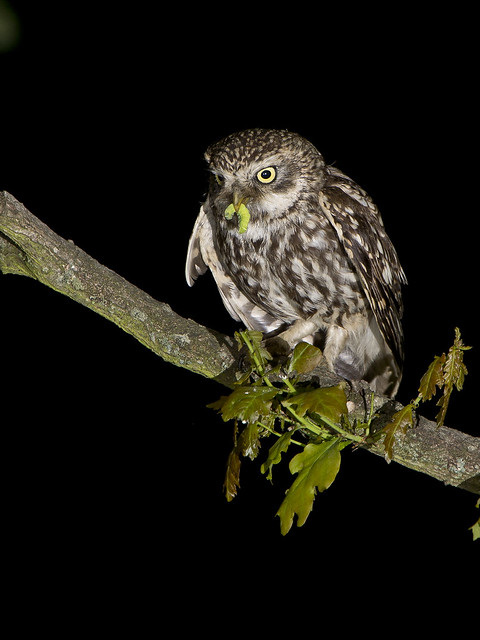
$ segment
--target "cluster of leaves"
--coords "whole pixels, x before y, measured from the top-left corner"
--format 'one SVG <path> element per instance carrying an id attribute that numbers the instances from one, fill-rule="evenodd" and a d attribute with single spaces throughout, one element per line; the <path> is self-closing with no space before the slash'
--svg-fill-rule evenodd
<path id="1" fill-rule="evenodd" d="M 472 532 L 473 538 L 473 540 L 477 540 L 480 539 L 480 516 L 475 523 L 469 528 Z M 478 508 L 480 508 L 480 497 L 477 501 L 476 506 Z"/>
<path id="2" fill-rule="evenodd" d="M 224 421 L 234 420 L 234 446 L 228 458 L 224 487 L 227 500 L 231 500 L 236 496 L 239 483 L 241 457 L 257 458 L 260 448 L 260 440 L 269 436 L 275 437 L 275 441 L 270 448 L 266 459 L 261 466 L 261 470 L 271 482 L 274 465 L 279 463 L 291 445 L 302 449 L 290 459 L 289 469 L 296 477 L 277 513 L 280 519 L 281 531 L 284 535 L 289 531 L 296 515 L 298 527 L 303 525 L 312 509 L 316 492 L 325 490 L 332 484 L 340 468 L 340 451 L 351 443 L 364 443 L 364 435 L 359 435 L 358 429 L 352 429 L 347 420 L 347 399 L 343 385 L 321 388 L 297 383 L 298 374 L 312 370 L 322 356 L 316 347 L 302 342 L 296 346 L 286 365 L 271 367 L 271 355 L 261 346 L 262 334 L 253 330 L 235 334 L 240 348 L 246 347 L 249 369 L 236 384 L 231 394 L 223 397 L 208 406 L 219 411 Z M 271 382 L 275 378 L 280 381 Z"/>
<path id="3" fill-rule="evenodd" d="M 414 425 L 414 415 L 420 404 L 434 398 L 438 391 L 443 391 L 436 404 L 441 409 L 435 417 L 438 427 L 443 426 L 451 395 L 455 387 L 459 392 L 463 387 L 465 377 L 468 372 L 463 360 L 464 352 L 472 348 L 463 344 L 459 328 L 455 328 L 455 337 L 454 342 L 447 353 L 440 356 L 436 356 L 421 379 L 417 397 L 394 414 L 391 422 L 378 432 L 385 434 L 384 443 L 386 462 L 392 460 L 395 435 L 400 430 L 404 432 Z M 480 539 L 480 517 L 470 528 L 474 540 Z M 475 505 L 480 509 L 480 498 Z"/>
<path id="4" fill-rule="evenodd" d="M 240 349 L 246 349 L 249 368 L 236 383 L 232 393 L 207 406 L 218 411 L 225 422 L 234 420 L 234 446 L 228 458 L 224 487 L 227 500 L 231 501 L 237 495 L 242 457 L 256 458 L 260 450 L 260 440 L 275 437 L 260 471 L 273 481 L 273 468 L 292 445 L 301 449 L 289 461 L 289 471 L 296 476 L 277 513 L 283 536 L 290 530 L 296 516 L 298 526 L 302 526 L 311 512 L 316 493 L 326 490 L 334 481 L 340 468 L 341 451 L 349 445 L 367 444 L 384 436 L 385 459 L 391 461 L 396 434 L 413 426 L 415 412 L 421 402 L 431 399 L 439 389 L 444 391 L 437 404 L 441 408 L 436 420 L 440 426 L 443 422 L 453 388 L 461 389 L 467 371 L 463 361 L 463 353 L 470 348 L 463 345 L 459 330 L 455 329 L 455 343 L 446 354 L 436 357 L 421 380 L 418 397 L 395 414 L 391 422 L 375 434 L 371 433 L 374 399 L 372 394 L 370 414 L 365 421 L 351 425 L 348 419 L 347 400 L 344 384 L 323 388 L 299 382 L 299 375 L 313 370 L 322 357 L 320 349 L 306 343 L 298 343 L 285 365 L 272 366 L 271 356 L 262 344 L 262 333 L 253 331 L 243 331 L 235 334 Z"/>
<path id="5" fill-rule="evenodd" d="M 392 460 L 395 435 L 400 431 L 406 432 L 408 428 L 413 426 L 415 413 L 421 403 L 431 400 L 439 390 L 443 392 L 436 404 L 441 408 L 436 417 L 437 426 L 443 426 L 451 395 L 454 388 L 462 390 L 465 376 L 468 372 L 463 360 L 464 352 L 472 348 L 463 344 L 459 329 L 455 327 L 455 339 L 447 354 L 443 352 L 441 356 L 436 356 L 421 379 L 418 391 L 418 396 L 394 415 L 391 422 L 381 430 L 385 435 L 384 442 L 386 461 Z"/>

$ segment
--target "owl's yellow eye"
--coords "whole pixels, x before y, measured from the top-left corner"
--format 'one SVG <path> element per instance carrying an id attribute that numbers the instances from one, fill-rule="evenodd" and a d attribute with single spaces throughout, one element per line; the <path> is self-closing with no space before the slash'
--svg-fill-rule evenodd
<path id="1" fill-rule="evenodd" d="M 268 167 L 264 169 L 263 169 L 258 172 L 256 176 L 258 180 L 262 183 L 267 184 L 272 182 L 276 177 L 276 171 L 274 167 Z"/>

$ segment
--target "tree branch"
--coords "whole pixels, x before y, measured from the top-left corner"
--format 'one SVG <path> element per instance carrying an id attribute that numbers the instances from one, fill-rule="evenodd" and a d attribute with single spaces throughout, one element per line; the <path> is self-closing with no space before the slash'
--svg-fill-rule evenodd
<path id="1" fill-rule="evenodd" d="M 178 315 L 166 304 L 156 300 L 92 258 L 72 242 L 61 238 L 34 216 L 8 192 L 0 192 L 0 270 L 5 274 L 18 274 L 31 277 L 87 307 L 116 324 L 166 361 L 226 384 L 233 382 L 236 349 L 232 339 Z"/>
<path id="2" fill-rule="evenodd" d="M 33 278 L 89 308 L 116 324 L 166 361 L 217 381 L 226 386 L 233 386 L 238 365 L 238 356 L 235 343 L 231 338 L 177 315 L 167 304 L 157 301 L 109 269 L 103 266 L 71 242 L 60 237 L 34 216 L 9 193 L 0 192 L 0 270 L 5 274 L 18 274 Z M 417 426 L 396 438 L 393 460 L 405 466 L 427 474 L 445 483 L 480 494 L 480 439 L 447 427 L 438 428 L 435 423 L 420 417 Z M 372 427 L 380 429 L 402 405 L 387 398 L 375 397 L 376 416 Z M 368 387 L 350 392 L 349 398 L 354 414 L 365 414 L 365 399 L 369 397 Z M 321 365 L 307 377 L 314 380 L 321 386 L 330 386 L 338 381 L 325 365 Z M 379 444 L 368 447 L 371 452 L 384 456 L 383 447 Z"/>

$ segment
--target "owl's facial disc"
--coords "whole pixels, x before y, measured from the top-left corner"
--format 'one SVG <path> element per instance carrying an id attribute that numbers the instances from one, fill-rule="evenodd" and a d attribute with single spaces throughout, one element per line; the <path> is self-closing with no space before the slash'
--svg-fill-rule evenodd
<path id="1" fill-rule="evenodd" d="M 223 201 L 223 214 L 226 220 L 231 220 L 237 213 L 238 223 L 238 232 L 244 234 L 247 230 L 251 215 L 256 214 L 264 209 L 263 204 L 266 198 L 276 198 L 275 193 L 271 193 L 271 188 L 278 192 L 277 185 L 279 176 L 283 176 L 284 182 L 289 173 L 278 167 L 274 157 L 270 155 L 261 162 L 257 161 L 251 165 L 240 167 L 236 172 L 222 166 L 210 165 L 210 169 L 213 175 L 213 193 L 217 194 Z"/>

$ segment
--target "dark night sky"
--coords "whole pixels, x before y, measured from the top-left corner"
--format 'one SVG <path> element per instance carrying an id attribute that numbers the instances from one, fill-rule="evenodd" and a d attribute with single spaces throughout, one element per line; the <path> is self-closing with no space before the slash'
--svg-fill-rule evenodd
<path id="1" fill-rule="evenodd" d="M 311 140 L 325 156 L 364 187 L 377 202 L 410 282 L 405 292 L 406 366 L 399 399 L 405 403 L 416 395 L 418 380 L 433 357 L 449 348 L 458 325 L 466 343 L 476 347 L 466 355 L 469 373 L 463 392 L 453 399 L 446 423 L 478 436 L 475 398 L 480 368 L 476 330 L 477 262 L 476 198 L 478 127 L 472 52 L 464 33 L 468 17 L 404 15 L 359 29 L 356 15 L 332 16 L 320 26 L 307 12 L 270 21 L 265 14 L 256 21 L 247 10 L 212 27 L 213 8 L 196 9 L 188 29 L 184 25 L 184 5 L 158 18 L 152 3 L 126 4 L 123 10 L 114 3 L 20 3 L 10 3 L 17 8 L 22 30 L 20 45 L 0 57 L 2 83 L 0 184 L 55 231 L 179 313 L 227 333 L 235 329 L 207 275 L 189 290 L 183 276 L 186 245 L 207 183 L 202 154 L 208 144 L 235 130 L 253 126 L 293 129 Z M 231 443 L 231 430 L 206 406 L 223 392 L 219 386 L 163 362 L 107 321 L 31 280 L 0 276 L 2 342 L 10 350 L 1 382 L 3 403 L 15 410 L 4 448 L 8 471 L 4 486 L 15 551 L 42 573 L 47 555 L 58 573 L 98 571 L 114 580 L 128 574 L 141 581 L 140 566 L 162 576 L 180 594 L 184 578 L 193 592 L 201 588 L 204 575 L 213 573 L 218 585 L 227 583 L 231 571 L 256 575 L 255 582 L 285 580 L 291 590 L 299 562 L 312 572 L 322 556 L 338 554 L 340 574 L 357 584 L 363 571 L 434 575 L 461 567 L 467 577 L 476 554 L 467 528 L 476 516 L 474 496 L 363 452 L 347 452 L 335 485 L 317 498 L 308 523 L 281 539 L 276 512 L 289 481 L 288 472 L 270 487 L 259 471 L 260 462 L 244 462 L 239 498 L 227 505 L 221 493 L 225 462 Z M 165 551 L 175 559 L 175 569 L 165 568 Z"/>

